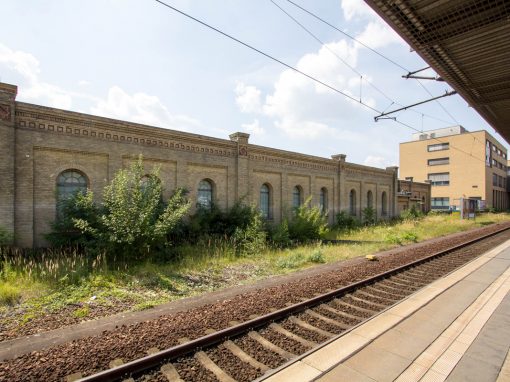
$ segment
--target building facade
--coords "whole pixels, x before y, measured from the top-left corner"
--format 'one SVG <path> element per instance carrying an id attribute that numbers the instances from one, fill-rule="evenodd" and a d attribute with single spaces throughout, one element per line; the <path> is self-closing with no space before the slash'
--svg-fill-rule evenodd
<path id="1" fill-rule="evenodd" d="M 418 211 L 425 213 L 430 212 L 431 190 L 431 185 L 427 182 L 415 182 L 413 178 L 409 178 L 405 180 L 399 180 L 398 197 L 398 206 L 397 211 L 400 215 L 404 211 L 413 207 Z"/>
<path id="2" fill-rule="evenodd" d="M 415 134 L 412 141 L 400 143 L 400 174 L 402 178 L 411 177 L 415 180 L 429 182 L 431 186 L 431 209 L 436 210 L 458 209 L 461 198 L 477 199 L 479 208 L 494 208 L 500 210 L 505 210 L 509 208 L 509 195 L 507 185 L 507 149 L 486 131 L 467 132 L 461 125 L 448 128 L 433 130 Z"/>
<path id="3" fill-rule="evenodd" d="M 387 219 L 397 214 L 397 167 L 381 169 L 346 162 L 346 155 L 334 155 L 329 159 L 249 144 L 249 134 L 235 133 L 226 140 L 40 106 L 16 101 L 17 86 L 0 83 L 0 148 L 2 156 L 0 163 L 0 225 L 15 234 L 16 244 L 23 247 L 42 246 L 47 244 L 44 238 L 56 216 L 58 194 L 80 189 L 91 189 L 97 201 L 101 200 L 103 188 L 119 169 L 127 167 L 142 153 L 147 172 L 154 166 L 160 166 L 160 177 L 165 189 L 164 198 L 168 197 L 176 187 L 186 187 L 193 204 L 213 202 L 221 208 L 228 208 L 241 198 L 248 203 L 254 203 L 260 207 L 266 218 L 277 223 L 290 214 L 293 206 L 302 203 L 311 195 L 313 204 L 321 206 L 332 223 L 337 212 L 344 210 L 361 219 L 361 210 L 368 206 L 374 207 L 378 219 Z"/>

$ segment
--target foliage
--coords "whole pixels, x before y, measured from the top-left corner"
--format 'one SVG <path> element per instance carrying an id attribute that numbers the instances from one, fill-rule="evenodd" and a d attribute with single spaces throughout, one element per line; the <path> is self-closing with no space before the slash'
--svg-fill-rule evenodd
<path id="1" fill-rule="evenodd" d="M 410 208 L 401 212 L 401 218 L 404 220 L 414 220 L 422 218 L 424 215 L 421 211 L 417 209 L 415 205 L 413 204 Z"/>
<path id="2" fill-rule="evenodd" d="M 305 264 L 307 262 L 306 258 L 302 252 L 292 253 L 291 255 L 280 258 L 277 262 L 277 266 L 278 268 L 287 269 L 293 269 L 298 268 Z"/>
<path id="3" fill-rule="evenodd" d="M 402 245 L 406 242 L 414 242 L 414 243 L 418 242 L 418 237 L 416 233 L 408 231 L 408 232 L 399 233 L 395 232 L 390 232 L 386 235 L 385 240 L 386 243 L 391 244 L 395 244 Z"/>
<path id="4" fill-rule="evenodd" d="M 4 246 L 12 244 L 13 240 L 13 236 L 12 233 L 8 232 L 4 227 L 0 226 L 0 246 Z"/>
<path id="5" fill-rule="evenodd" d="M 366 225 L 371 225 L 375 224 L 376 220 L 376 214 L 374 208 L 370 207 L 367 207 L 362 210 L 362 215 L 363 223 Z"/>
<path id="6" fill-rule="evenodd" d="M 339 229 L 351 229 L 356 227 L 359 226 L 359 221 L 353 216 L 344 211 L 340 211 L 340 212 L 336 214 L 336 227 Z"/>
<path id="7" fill-rule="evenodd" d="M 250 211 L 250 220 L 245 227 L 239 226 L 236 228 L 232 237 L 236 254 L 239 255 L 253 255 L 262 252 L 266 246 L 266 239 L 267 233 L 266 233 L 262 216 L 260 212 L 256 207 L 249 207 Z"/>
<path id="8" fill-rule="evenodd" d="M 93 202 L 93 196 L 91 192 L 77 194 L 67 200 L 63 203 L 61 216 L 53 226 L 53 232 L 48 236 L 54 244 L 65 244 L 76 243 L 81 244 L 88 248 L 98 248 L 106 250 L 110 255 L 121 255 L 125 257 L 138 257 L 146 255 L 153 249 L 157 248 L 162 249 L 171 245 L 169 235 L 177 226 L 190 207 L 190 203 L 185 196 L 185 190 L 178 188 L 166 203 L 162 199 L 163 188 L 159 176 L 159 168 L 154 168 L 148 176 L 144 172 L 142 156 L 128 169 L 121 169 L 115 175 L 111 183 L 105 187 L 103 195 L 104 200 L 101 207 L 96 207 Z"/>
<path id="9" fill-rule="evenodd" d="M 319 207 L 310 207 L 311 198 L 308 198 L 301 206 L 295 208 L 293 216 L 288 225 L 289 235 L 290 239 L 299 242 L 307 242 L 321 239 L 328 230 L 327 225 L 327 220 L 326 215 L 324 215 Z"/>
<path id="10" fill-rule="evenodd" d="M 317 249 L 312 254 L 308 256 L 308 261 L 312 263 L 325 263 L 326 261 L 324 257 L 323 253 L 321 250 Z"/>
<path id="11" fill-rule="evenodd" d="M 275 225 L 271 225 L 267 227 L 269 233 L 269 237 L 271 242 L 274 247 L 279 248 L 285 248 L 291 245 L 291 241 L 289 233 L 289 228 L 287 219 L 284 219 L 281 224 Z"/>
<path id="12" fill-rule="evenodd" d="M 52 224 L 52 232 L 46 235 L 47 240 L 54 246 L 88 246 L 93 245 L 95 238 L 93 232 L 97 232 L 101 231 L 100 212 L 98 207 L 93 203 L 93 191 L 77 192 L 67 198 L 60 200 L 58 208 L 59 212 L 56 220 Z M 79 228 L 76 224 L 77 220 L 82 221 L 86 221 L 90 229 L 86 231 Z"/>
<path id="13" fill-rule="evenodd" d="M 17 286 L 10 284 L 12 283 L 4 282 L 0 281 L 0 306 L 7 305 L 11 306 L 16 304 L 21 298 L 21 289 Z"/>

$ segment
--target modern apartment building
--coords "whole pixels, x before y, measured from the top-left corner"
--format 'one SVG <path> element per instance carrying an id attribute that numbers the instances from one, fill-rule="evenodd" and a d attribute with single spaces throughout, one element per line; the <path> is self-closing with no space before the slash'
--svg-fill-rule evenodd
<path id="1" fill-rule="evenodd" d="M 501 210 L 509 209 L 509 196 L 507 184 L 507 151 L 504 146 L 485 130 L 470 132 L 461 126 L 455 126 L 413 134 L 413 141 L 400 143 L 400 178 L 412 178 L 416 181 L 425 181 L 431 183 L 431 210 L 439 210 L 458 209 L 460 198 L 467 198 L 479 200 L 478 204 L 480 209 L 492 207 Z"/>

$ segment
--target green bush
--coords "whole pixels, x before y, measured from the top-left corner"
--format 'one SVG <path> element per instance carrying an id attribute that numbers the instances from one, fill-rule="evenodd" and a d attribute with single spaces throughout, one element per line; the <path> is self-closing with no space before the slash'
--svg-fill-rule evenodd
<path id="1" fill-rule="evenodd" d="M 318 249 L 315 251 L 310 255 L 309 255 L 307 260 L 312 263 L 325 263 L 326 261 L 322 252 Z"/>
<path id="2" fill-rule="evenodd" d="M 326 215 L 324 215 L 319 207 L 310 207 L 311 198 L 308 198 L 305 203 L 295 209 L 293 216 L 288 225 L 289 235 L 290 239 L 299 242 L 307 242 L 321 239 L 328 230 L 327 225 L 327 220 Z"/>
<path id="3" fill-rule="evenodd" d="M 424 215 L 421 211 L 417 209 L 415 205 L 412 205 L 409 209 L 402 211 L 400 217 L 404 220 L 414 220 L 422 218 Z"/>
<path id="4" fill-rule="evenodd" d="M 0 281 L 0 306 L 6 305 L 10 305 L 10 306 L 14 305 L 20 301 L 21 297 L 21 292 L 19 288 L 9 283 Z"/>
<path id="5" fill-rule="evenodd" d="M 88 248 L 95 249 L 99 248 L 111 255 L 120 255 L 124 258 L 135 258 L 147 255 L 153 249 L 162 249 L 170 245 L 169 235 L 177 228 L 182 218 L 188 211 L 190 204 L 185 197 L 186 191 L 178 188 L 166 203 L 162 199 L 163 188 L 159 176 L 159 168 L 156 168 L 147 176 L 144 170 L 142 156 L 128 169 L 121 169 L 115 175 L 111 183 L 105 187 L 103 195 L 104 202 L 100 207 L 94 206 L 92 193 L 78 194 L 68 200 L 64 201 L 59 220 L 54 224 L 52 233 L 48 236 L 52 242 L 58 244 L 64 244 L 74 240 Z"/>
<path id="6" fill-rule="evenodd" d="M 375 224 L 376 220 L 376 214 L 374 208 L 370 207 L 367 207 L 362 210 L 362 214 L 363 222 L 365 225 L 371 225 Z"/>
<path id="7" fill-rule="evenodd" d="M 266 240 L 267 234 L 264 228 L 264 223 L 260 212 L 255 206 L 250 207 L 251 213 L 251 220 L 246 227 L 239 226 L 236 228 L 232 237 L 234 244 L 236 255 L 253 255 L 262 252 L 266 246 Z"/>
<path id="8" fill-rule="evenodd" d="M 273 246 L 277 248 L 285 248 L 291 245 L 291 240 L 289 234 L 288 220 L 284 219 L 283 222 L 277 225 L 268 226 L 267 228 L 270 240 Z"/>
<path id="9" fill-rule="evenodd" d="M 304 255 L 300 252 L 293 254 L 289 256 L 281 258 L 277 261 L 277 266 L 280 268 L 289 269 L 293 269 L 298 268 L 303 265 L 307 262 L 307 260 Z"/>
<path id="10" fill-rule="evenodd" d="M 394 244 L 403 245 L 404 242 L 412 242 L 416 243 L 418 240 L 418 236 L 413 232 L 405 232 L 400 234 L 392 232 L 391 232 L 387 234 L 384 241 L 390 244 Z"/>
<path id="11" fill-rule="evenodd" d="M 353 216 L 349 214 L 344 211 L 340 211 L 340 212 L 336 214 L 336 227 L 340 229 L 351 229 L 356 227 L 360 224 L 358 220 Z"/>
<path id="12" fill-rule="evenodd" d="M 11 245 L 13 241 L 13 235 L 4 228 L 0 226 L 0 246 L 4 246 Z"/>

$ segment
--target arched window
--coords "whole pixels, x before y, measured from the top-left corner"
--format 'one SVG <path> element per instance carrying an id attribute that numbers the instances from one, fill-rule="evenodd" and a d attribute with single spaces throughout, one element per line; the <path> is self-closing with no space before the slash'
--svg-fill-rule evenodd
<path id="1" fill-rule="evenodd" d="M 369 208 L 373 208 L 373 196 L 372 191 L 368 191 L 367 194 L 367 207 Z"/>
<path id="2" fill-rule="evenodd" d="M 271 217 L 270 204 L 270 189 L 268 185 L 267 184 L 263 184 L 260 189 L 260 208 L 262 215 L 265 219 L 270 219 Z"/>
<path id="3" fill-rule="evenodd" d="M 213 198 L 213 188 L 212 183 L 208 180 L 205 179 L 199 182 L 197 204 L 202 207 L 205 208 L 209 208 L 212 206 Z"/>
<path id="4" fill-rule="evenodd" d="M 381 196 L 382 210 L 382 215 L 385 216 L 387 215 L 387 195 L 385 191 L 383 191 Z"/>
<path id="5" fill-rule="evenodd" d="M 76 170 L 64 170 L 57 178 L 57 214 L 59 214 L 61 209 L 62 203 L 70 197 L 79 192 L 86 193 L 88 186 L 88 182 L 86 176 L 82 173 Z"/>
<path id="6" fill-rule="evenodd" d="M 293 189 L 293 193 L 292 206 L 295 208 L 299 207 L 301 204 L 302 197 L 301 194 L 302 194 L 300 186 L 295 186 Z"/>
<path id="7" fill-rule="evenodd" d="M 349 197 L 349 206 L 350 214 L 354 216 L 356 215 L 356 192 L 353 188 L 350 192 Z"/>
<path id="8" fill-rule="evenodd" d="M 324 187 L 320 189 L 320 199 L 319 204 L 321 212 L 325 214 L 326 212 L 327 214 L 328 206 L 328 193 L 326 188 Z"/>

